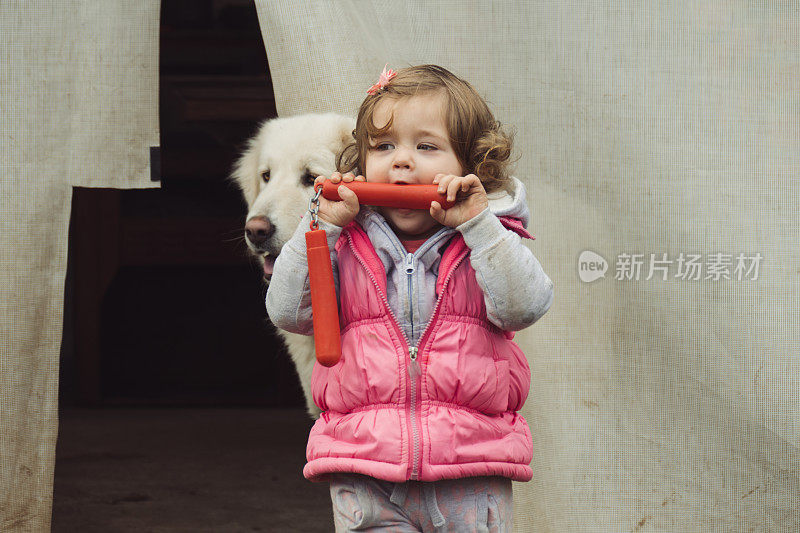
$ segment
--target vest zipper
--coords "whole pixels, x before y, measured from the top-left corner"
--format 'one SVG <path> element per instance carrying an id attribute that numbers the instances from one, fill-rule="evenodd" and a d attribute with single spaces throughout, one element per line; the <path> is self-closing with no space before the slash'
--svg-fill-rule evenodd
<path id="1" fill-rule="evenodd" d="M 455 271 L 467 254 L 465 254 L 456 261 L 450 269 L 443 283 L 441 292 L 432 311 L 431 316 L 416 345 L 412 346 L 399 324 L 396 316 L 392 310 L 376 279 L 356 249 L 348 234 L 348 243 L 354 255 L 367 273 L 376 289 L 397 330 L 404 339 L 408 348 L 410 362 L 408 368 L 409 375 L 411 379 L 410 394 L 410 414 L 409 418 L 412 431 L 413 440 L 412 445 L 413 451 L 410 478 L 414 480 L 418 479 L 421 465 L 419 425 L 421 425 L 421 420 L 419 416 L 418 396 L 417 392 L 418 378 L 421 374 L 421 369 L 417 359 L 419 349 L 436 317 L 447 286 Z M 408 272 L 409 261 L 414 258 L 412 253 L 406 259 L 406 272 Z"/>
<path id="2" fill-rule="evenodd" d="M 409 346 L 409 360 L 408 371 L 411 379 L 410 402 L 410 415 L 412 423 L 413 447 L 412 470 L 410 475 L 411 479 L 417 479 L 419 475 L 418 467 L 420 442 L 419 427 L 417 414 L 419 409 L 417 397 L 417 381 L 421 374 L 421 369 L 417 360 L 418 350 L 417 346 Z M 413 277 L 414 269 L 413 260 L 414 258 L 413 253 L 407 253 L 405 265 L 405 271 L 407 275 L 407 280 L 408 298 L 411 338 L 414 339 L 413 293 Z"/>
<path id="3" fill-rule="evenodd" d="M 422 345 L 431 326 L 435 321 L 437 314 L 447 286 L 454 272 L 466 256 L 466 253 L 454 263 L 447 275 L 443 283 L 441 292 L 432 311 L 431 316 L 420 337 L 416 345 L 409 350 L 411 358 L 412 364 L 409 368 L 409 373 L 416 371 L 420 375 L 421 369 L 417 361 L 418 347 Z M 417 479 L 421 465 L 421 457 L 419 454 L 419 441 L 415 433 L 414 454 L 413 453 L 414 461 L 411 474 L 411 479 Z M 416 387 L 412 389 L 412 404 L 414 406 Z M 415 414 L 415 410 L 412 406 L 412 415 Z M 421 425 L 421 418 L 418 423 Z"/>
<path id="4" fill-rule="evenodd" d="M 420 374 L 419 365 L 416 360 L 418 351 L 416 347 L 412 347 L 409 340 L 400 326 L 396 316 L 392 310 L 386 297 L 370 269 L 367 267 L 366 263 L 361 256 L 356 250 L 352 240 L 348 234 L 348 243 L 355 257 L 367 273 L 391 318 L 396 329 L 405 342 L 408 349 L 410 362 L 408 369 L 410 380 L 410 395 L 409 402 L 410 406 L 409 423 L 412 429 L 408 432 L 414 437 L 410 445 L 413 451 L 413 458 L 410 467 L 412 479 L 418 478 L 418 470 L 420 439 L 417 417 L 417 378 Z"/>
<path id="5" fill-rule="evenodd" d="M 407 290 L 409 310 L 411 339 L 414 339 L 414 324 L 413 301 L 413 275 L 415 270 L 413 262 L 414 257 L 412 253 L 408 253 L 405 263 L 405 271 L 407 275 Z"/>

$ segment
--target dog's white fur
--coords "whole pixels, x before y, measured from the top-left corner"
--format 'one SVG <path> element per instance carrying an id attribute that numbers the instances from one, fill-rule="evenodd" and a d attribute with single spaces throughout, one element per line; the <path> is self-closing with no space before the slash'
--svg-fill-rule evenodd
<path id="1" fill-rule="evenodd" d="M 330 175 L 335 169 L 335 159 L 344 146 L 352 140 L 352 133 L 355 123 L 352 118 L 334 114 L 308 114 L 265 121 L 252 139 L 233 170 L 232 178 L 242 191 L 249 209 L 247 220 L 264 216 L 275 229 L 265 243 L 257 245 L 246 238 L 249 249 L 263 261 L 271 262 L 295 231 L 312 195 L 313 179 L 319 175 Z M 308 412 L 314 419 L 321 413 L 311 398 L 310 384 L 315 355 L 313 338 L 278 330 L 285 342 L 296 369 L 305 395 Z M 262 178 L 268 170 L 268 181 Z"/>

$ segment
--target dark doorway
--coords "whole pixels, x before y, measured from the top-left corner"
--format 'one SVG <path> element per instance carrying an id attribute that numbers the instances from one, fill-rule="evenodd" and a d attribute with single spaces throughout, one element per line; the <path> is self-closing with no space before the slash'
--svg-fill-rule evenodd
<path id="1" fill-rule="evenodd" d="M 153 177 L 161 180 L 161 189 L 125 190 L 75 188 L 73 198 L 61 381 L 61 404 L 85 406 L 139 405 L 200 406 L 303 406 L 304 402 L 293 368 L 267 319 L 263 303 L 265 290 L 258 265 L 248 255 L 242 236 L 246 206 L 227 176 L 246 140 L 255 132 L 260 121 L 276 115 L 271 80 L 255 8 L 250 0 L 163 0 L 160 45 L 160 118 L 161 146 L 152 148 Z"/>
<path id="2" fill-rule="evenodd" d="M 242 237 L 246 208 L 236 187 L 227 179 L 235 159 L 262 119 L 275 116 L 275 105 L 265 52 L 253 0 L 162 0 L 160 55 L 160 146 L 152 149 L 153 175 L 162 181 L 160 189 L 128 190 L 75 188 L 73 196 L 62 350 L 60 419 L 54 486 L 52 531 L 57 532 L 224 531 L 330 532 L 333 522 L 328 486 L 304 480 L 305 442 L 312 425 L 294 369 L 266 316 L 261 267 L 249 257 Z"/>

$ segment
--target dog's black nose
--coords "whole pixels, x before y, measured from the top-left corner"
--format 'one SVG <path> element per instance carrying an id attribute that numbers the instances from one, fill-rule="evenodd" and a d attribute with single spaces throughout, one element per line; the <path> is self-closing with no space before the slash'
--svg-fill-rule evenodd
<path id="1" fill-rule="evenodd" d="M 275 228 L 267 218 L 262 216 L 256 216 L 247 220 L 245 227 L 245 234 L 248 241 L 256 247 L 263 247 L 275 231 Z"/>

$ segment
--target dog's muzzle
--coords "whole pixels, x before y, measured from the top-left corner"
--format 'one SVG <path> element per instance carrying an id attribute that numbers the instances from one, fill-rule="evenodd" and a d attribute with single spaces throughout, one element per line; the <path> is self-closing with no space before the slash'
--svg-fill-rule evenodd
<path id="1" fill-rule="evenodd" d="M 245 237 L 248 247 L 251 251 L 262 259 L 263 263 L 264 276 L 266 280 L 270 279 L 273 272 L 274 263 L 279 251 L 272 248 L 271 238 L 275 232 L 275 228 L 268 218 L 263 216 L 256 216 L 247 220 L 245 227 Z"/>

